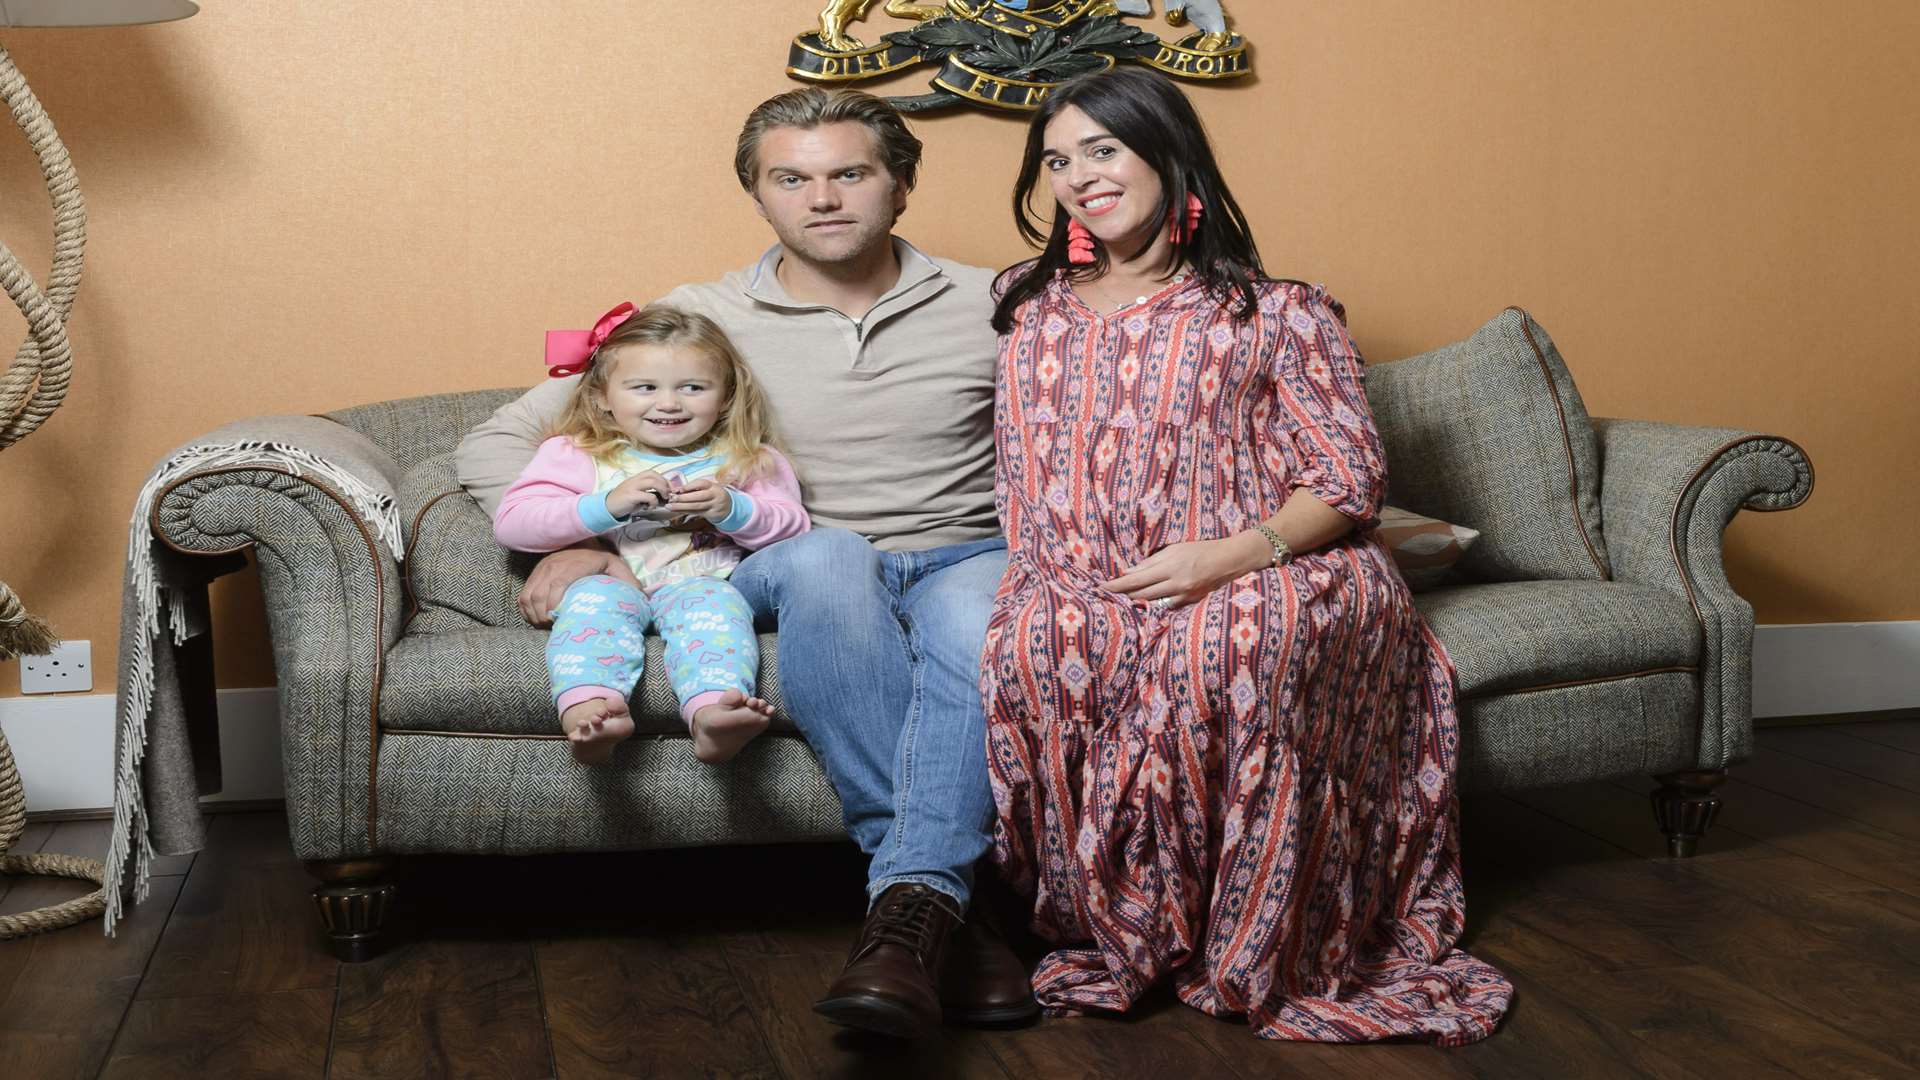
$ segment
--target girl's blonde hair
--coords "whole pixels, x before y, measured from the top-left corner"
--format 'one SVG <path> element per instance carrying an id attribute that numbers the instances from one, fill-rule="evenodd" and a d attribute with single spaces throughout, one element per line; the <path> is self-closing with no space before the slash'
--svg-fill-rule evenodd
<path id="1" fill-rule="evenodd" d="M 724 483 L 739 483 L 752 479 L 768 465 L 767 451 L 773 444 L 769 412 L 761 388 L 736 348 L 718 325 L 706 316 L 661 304 L 649 304 L 623 323 L 595 350 L 567 408 L 552 434 L 570 437 L 582 451 L 598 460 L 610 462 L 632 442 L 615 424 L 603 404 L 615 350 L 628 345 L 650 345 L 692 349 L 707 357 L 723 370 L 727 398 L 720 415 L 705 441 L 723 461 L 718 478 Z"/>

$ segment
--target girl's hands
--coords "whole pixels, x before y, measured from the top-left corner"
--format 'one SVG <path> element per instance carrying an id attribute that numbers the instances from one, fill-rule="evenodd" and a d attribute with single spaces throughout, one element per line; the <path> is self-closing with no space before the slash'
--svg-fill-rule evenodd
<path id="1" fill-rule="evenodd" d="M 671 493 L 671 486 L 668 480 L 656 472 L 650 470 L 635 474 L 614 488 L 607 496 L 607 511 L 616 518 L 625 519 L 640 510 L 658 510 L 666 505 Z"/>
<path id="2" fill-rule="evenodd" d="M 1101 587 L 1141 603 L 1171 597 L 1173 606 L 1184 606 L 1198 601 L 1223 584 L 1245 574 L 1269 566 L 1272 560 L 1272 548 L 1256 533 L 1244 533 L 1218 540 L 1185 542 L 1168 545 L 1128 570 L 1120 577 L 1103 582 Z M 1260 542 L 1249 543 L 1249 536 Z"/>
<path id="3" fill-rule="evenodd" d="M 711 479 L 703 479 L 692 483 L 673 493 L 666 507 L 673 515 L 700 517 L 712 522 L 722 521 L 732 513 L 732 499 L 727 487 Z"/>
<path id="4" fill-rule="evenodd" d="M 649 519 L 668 520 L 683 518 L 703 518 L 711 522 L 723 521 L 732 511 L 732 499 L 727 487 L 711 479 L 705 479 L 681 486 L 677 477 L 670 480 L 653 471 L 645 471 L 634 475 L 610 491 L 607 497 L 608 512 L 622 520 L 636 514 Z"/>

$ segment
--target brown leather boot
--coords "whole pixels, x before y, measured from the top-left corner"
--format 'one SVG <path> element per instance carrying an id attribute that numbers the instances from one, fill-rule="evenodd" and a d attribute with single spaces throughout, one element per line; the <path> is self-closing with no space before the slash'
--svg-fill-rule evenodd
<path id="1" fill-rule="evenodd" d="M 1032 995 L 1029 970 L 1003 938 L 995 919 L 984 906 L 976 902 L 964 924 L 956 932 L 941 986 L 940 998 L 947 1022 L 962 1025 L 1007 1025 L 1028 1021 L 1038 1016 L 1041 1008 Z"/>
<path id="2" fill-rule="evenodd" d="M 960 920 L 949 898 L 922 884 L 904 883 L 887 888 L 869 914 L 842 973 L 813 1009 L 834 1023 L 902 1038 L 919 1038 L 938 1025 L 942 1016 L 941 999 L 935 987 L 940 986 L 950 937 Z"/>

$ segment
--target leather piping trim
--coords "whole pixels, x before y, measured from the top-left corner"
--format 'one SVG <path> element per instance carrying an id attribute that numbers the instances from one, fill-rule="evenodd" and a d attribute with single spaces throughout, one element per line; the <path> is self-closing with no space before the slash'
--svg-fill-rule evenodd
<path id="1" fill-rule="evenodd" d="M 1466 700 L 1522 694 L 1618 681 L 1660 674 L 1677 673 L 1698 674 L 1698 667 L 1691 665 L 1676 665 L 1640 670 L 1621 674 L 1535 685 L 1511 689 L 1491 689 L 1461 696 Z"/>
<path id="2" fill-rule="evenodd" d="M 1614 580 L 1610 570 L 1598 553 L 1580 510 L 1578 473 L 1571 445 L 1571 436 L 1564 405 L 1543 352 L 1531 330 L 1534 321 L 1529 313 L 1517 306 L 1506 309 L 1520 314 L 1522 332 L 1534 354 L 1553 401 L 1563 440 L 1563 446 L 1569 473 L 1570 503 L 1577 528 L 1595 566 L 1604 581 Z"/>
<path id="3" fill-rule="evenodd" d="M 1692 580 L 1691 570 L 1681 556 L 1680 515 L 1688 496 L 1706 473 L 1733 448 L 1754 441 L 1785 441 L 1800 451 L 1802 458 L 1808 464 L 1809 496 L 1814 478 L 1811 460 L 1797 443 L 1774 436 L 1751 434 L 1732 439 L 1718 447 L 1694 470 L 1678 493 L 1669 521 L 1669 551 L 1677 573 L 1700 628 L 1703 656 L 1708 646 L 1705 640 L 1707 628 Z M 1696 733 L 1696 747 L 1704 734 L 1705 716 L 1704 703 Z M 1760 507 L 1752 508 L 1761 513 L 1790 509 L 1801 504 L 1797 502 L 1790 506 L 1772 508 Z"/>
<path id="4" fill-rule="evenodd" d="M 1763 434 L 1749 434 L 1737 437 L 1719 446 L 1694 470 L 1678 493 L 1669 521 L 1669 551 L 1686 595 L 1700 625 L 1703 637 L 1706 629 L 1704 616 L 1701 610 L 1691 578 L 1691 571 L 1681 555 L 1680 516 L 1688 496 L 1706 473 L 1734 448 L 1755 441 L 1785 442 L 1801 451 L 1802 459 L 1807 462 L 1810 494 L 1813 481 L 1812 464 L 1804 450 L 1790 440 Z M 1739 509 L 1751 509 L 1757 512 L 1774 512 L 1791 509 L 1802 503 L 1796 502 L 1790 506 L 1774 507 L 1747 507 L 1743 504 Z"/>
<path id="5" fill-rule="evenodd" d="M 1776 435 L 1764 435 L 1753 437 L 1787 444 L 1799 452 L 1802 460 L 1806 464 L 1808 486 L 1806 495 L 1790 505 L 1773 507 L 1750 507 L 1743 504 L 1742 509 L 1765 513 L 1778 512 L 1794 509 L 1804 504 L 1811 495 L 1817 483 L 1817 479 L 1812 458 L 1799 444 L 1792 439 Z"/>
<path id="6" fill-rule="evenodd" d="M 408 600 L 408 609 L 403 617 L 402 633 L 421 610 L 417 591 L 412 580 L 411 570 L 414 564 L 414 550 L 419 538 L 421 524 L 429 511 L 440 501 L 450 496 L 462 493 L 465 489 L 454 489 L 435 496 L 422 506 L 413 520 L 404 554 L 402 578 Z"/>
<path id="7" fill-rule="evenodd" d="M 380 735 L 378 716 L 384 669 L 384 649 L 380 644 L 384 637 L 384 574 L 380 573 L 379 547 L 376 540 L 360 516 L 340 494 L 309 476 L 298 476 L 287 470 L 270 466 L 230 466 L 190 473 L 176 480 L 156 495 L 149 512 L 149 531 L 170 549 L 188 555 L 228 554 L 256 547 L 254 540 L 218 552 L 182 548 L 170 541 L 161 530 L 157 517 L 158 510 L 167 496 L 179 486 L 191 480 L 231 473 L 252 472 L 276 473 L 302 482 L 332 499 L 355 525 L 361 535 L 376 573 L 375 654 L 370 698 L 369 727 L 368 803 L 366 833 L 369 849 L 377 849 L 377 775 Z M 340 812 L 343 820 L 347 815 L 343 794 Z"/>

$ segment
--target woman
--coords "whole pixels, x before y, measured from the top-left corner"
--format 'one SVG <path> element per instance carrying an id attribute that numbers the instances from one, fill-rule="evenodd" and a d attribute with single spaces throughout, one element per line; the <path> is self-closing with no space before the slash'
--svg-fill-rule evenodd
<path id="1" fill-rule="evenodd" d="M 1506 1011 L 1512 988 L 1497 971 L 1454 948 L 1464 915 L 1453 780 L 1458 741 L 1450 662 L 1415 610 L 1387 552 L 1370 532 L 1385 489 L 1385 464 L 1340 306 L 1321 289 L 1268 278 L 1191 105 L 1167 80 L 1146 71 L 1120 70 L 1073 81 L 1047 99 L 1032 124 L 1014 202 L 1019 229 L 1044 252 L 1001 276 L 997 499 L 1010 550 L 983 657 L 998 860 L 1013 882 L 1035 893 L 1035 929 L 1062 945 L 1034 973 L 1036 997 L 1056 1013 L 1125 1009 L 1164 974 L 1187 1003 L 1215 1015 L 1244 1015 L 1261 1037 L 1342 1042 L 1414 1037 L 1452 1045 L 1486 1037 Z M 1029 208 L 1043 175 L 1057 206 L 1044 232 Z"/>

